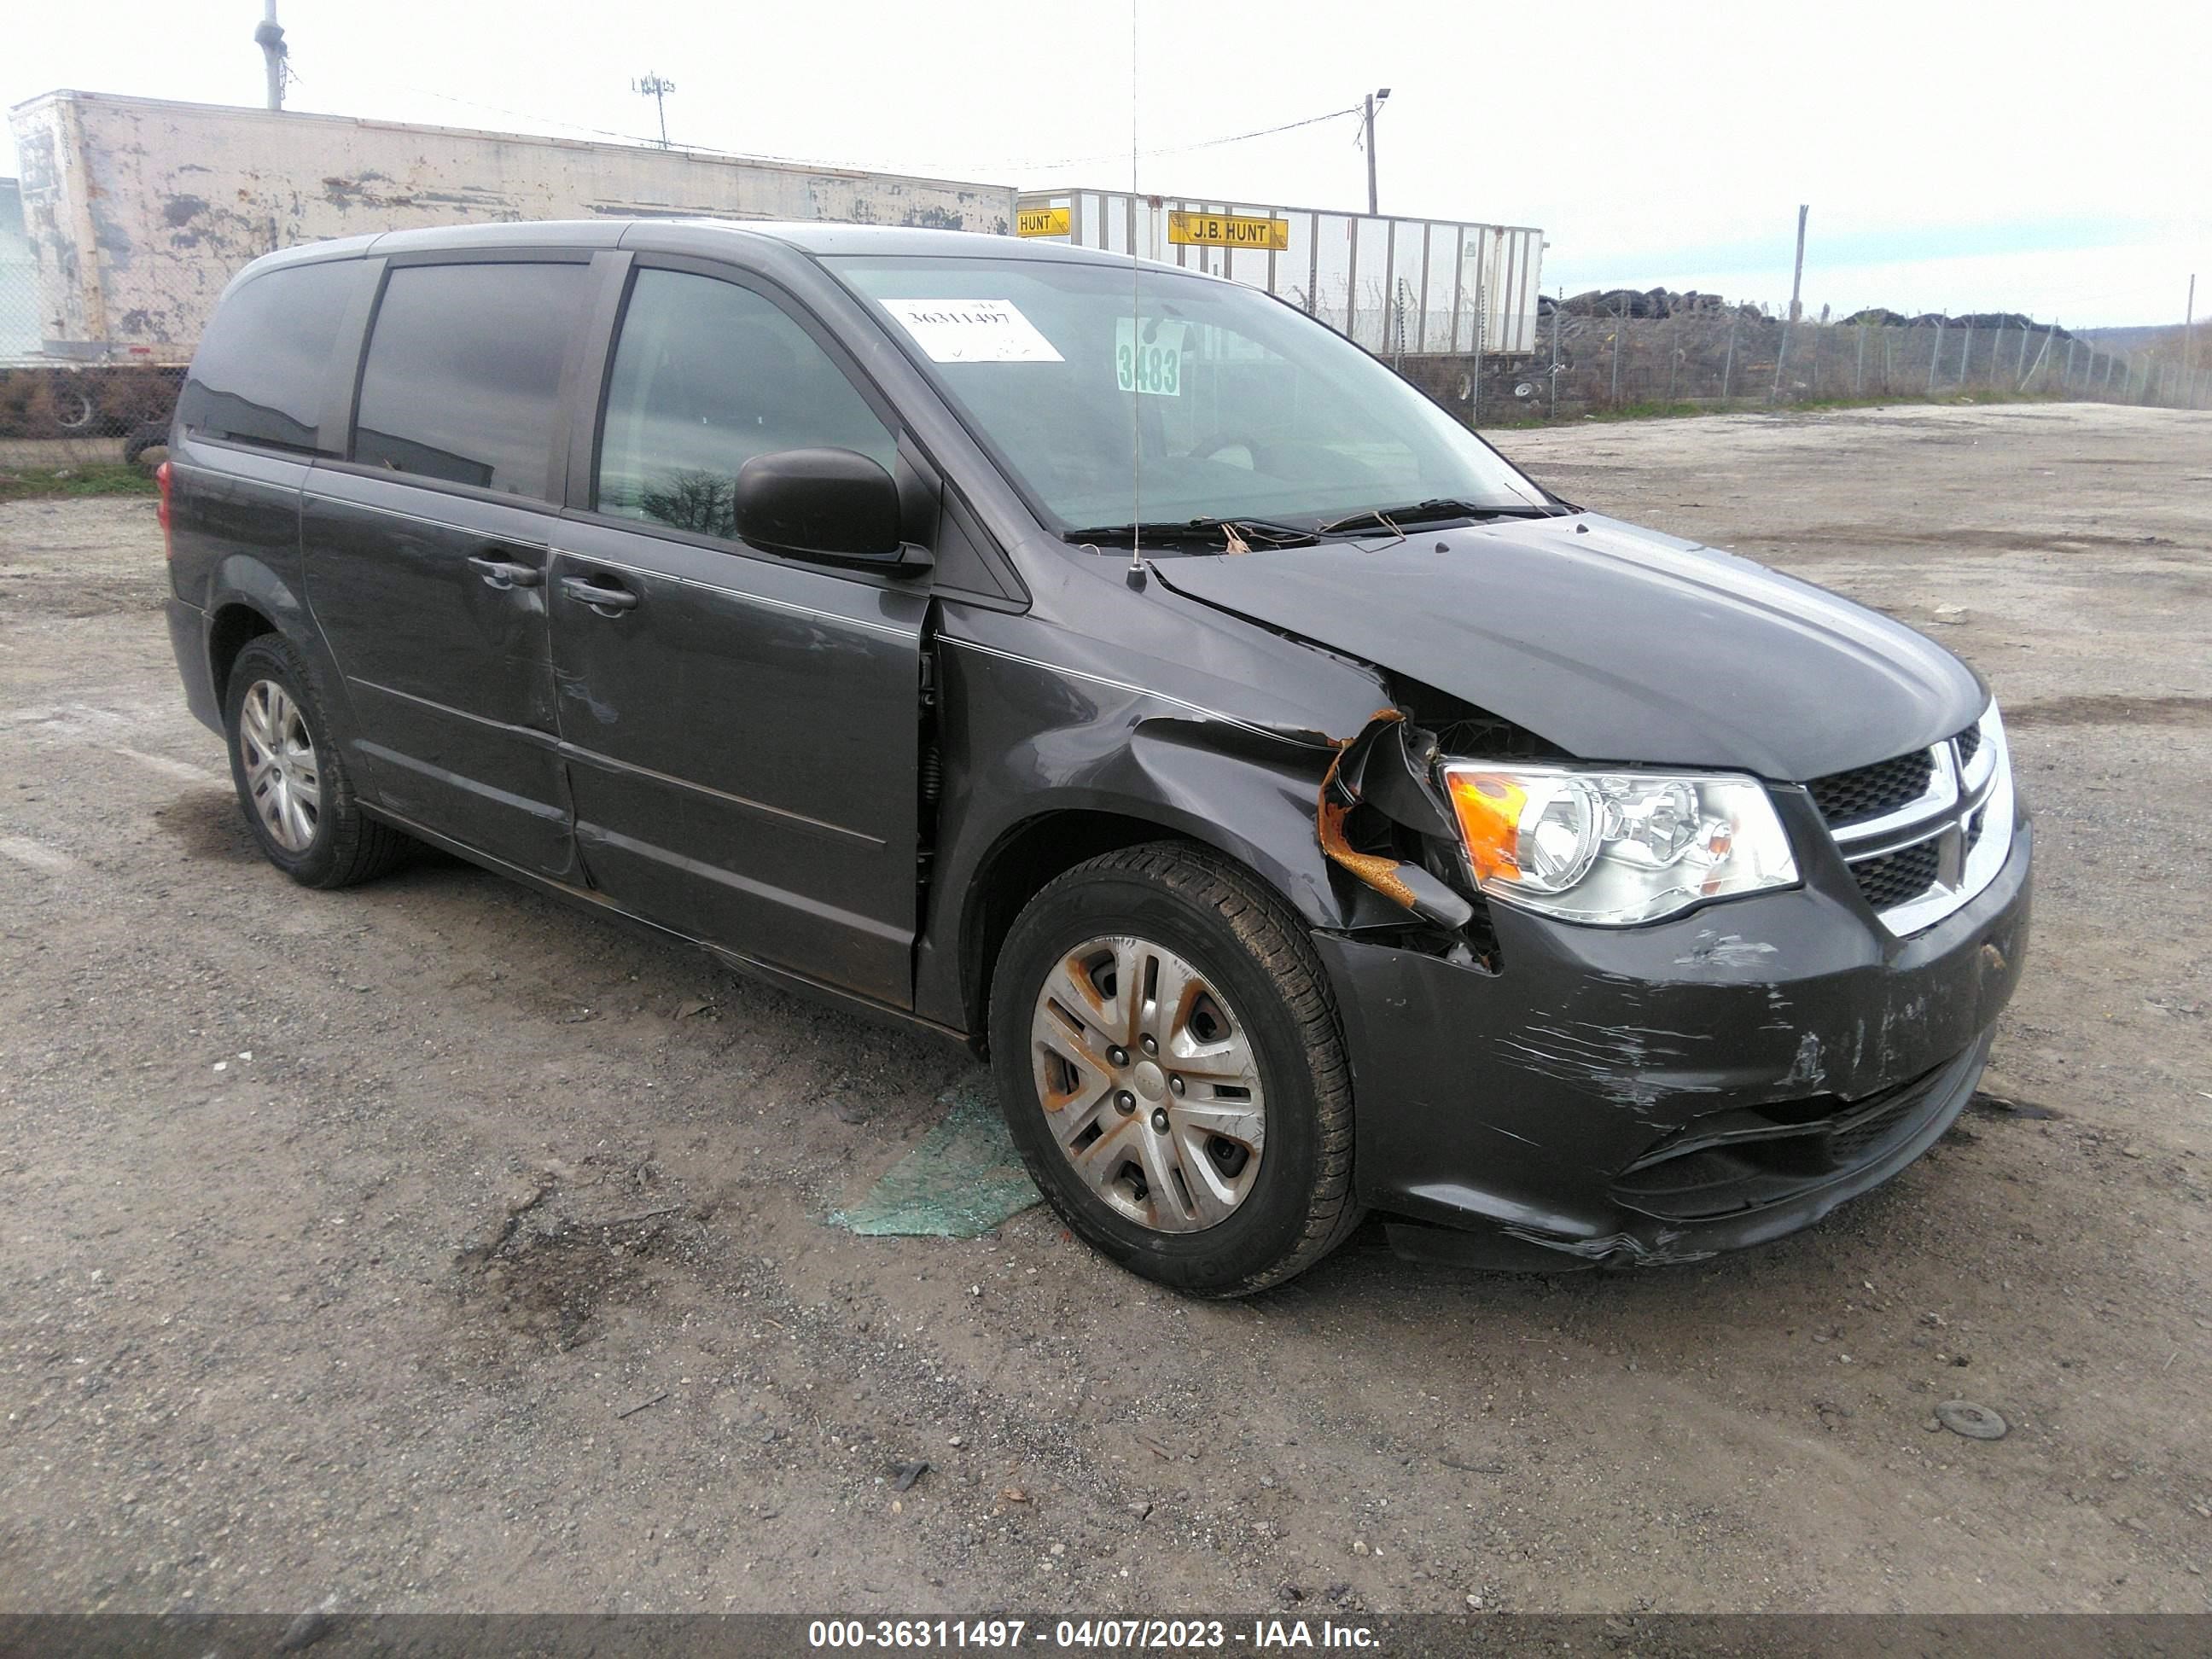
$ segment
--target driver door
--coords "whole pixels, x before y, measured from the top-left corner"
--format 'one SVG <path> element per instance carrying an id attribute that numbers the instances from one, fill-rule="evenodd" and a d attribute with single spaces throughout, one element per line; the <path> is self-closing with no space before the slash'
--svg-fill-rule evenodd
<path id="1" fill-rule="evenodd" d="M 899 1006 L 911 1006 L 911 958 L 917 920 L 918 757 L 925 584 L 775 556 L 736 538 L 731 509 L 736 471 L 754 455 L 816 445 L 854 449 L 894 468 L 897 441 L 887 414 L 860 388 L 826 334 L 777 295 L 715 268 L 672 261 L 632 270 L 608 373 L 598 453 L 584 505 L 568 513 L 547 580 L 559 728 L 573 791 L 579 856 L 594 884 L 636 914 L 740 954 Z"/>

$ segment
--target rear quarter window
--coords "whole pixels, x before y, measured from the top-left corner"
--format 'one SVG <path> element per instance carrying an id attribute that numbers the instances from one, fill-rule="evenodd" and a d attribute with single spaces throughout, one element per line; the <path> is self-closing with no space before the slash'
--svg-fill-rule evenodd
<path id="1" fill-rule="evenodd" d="M 500 262 L 403 266 L 391 270 L 376 313 L 360 386 L 353 458 L 359 464 L 502 493 L 543 498 L 548 496 L 563 365 L 571 339 L 583 328 L 593 277 L 586 264 Z"/>
<path id="2" fill-rule="evenodd" d="M 240 285 L 221 305 L 200 344 L 179 400 L 178 418 L 188 432 L 303 454 L 334 454 L 319 445 L 318 422 L 331 375 L 331 360 L 346 309 L 368 269 L 359 260 L 347 260 L 274 269 Z"/>

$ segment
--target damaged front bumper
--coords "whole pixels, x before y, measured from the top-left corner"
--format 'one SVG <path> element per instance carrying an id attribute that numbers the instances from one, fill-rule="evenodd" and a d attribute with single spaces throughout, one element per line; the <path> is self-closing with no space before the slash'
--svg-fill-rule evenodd
<path id="1" fill-rule="evenodd" d="M 1410 1253 L 1484 1266 L 1540 1269 L 1689 1261 L 1783 1236 L 1886 1180 L 1933 1145 L 1964 1106 L 1982 1072 L 1994 1023 L 2017 984 L 2027 943 L 2032 828 L 2021 818 L 2001 872 L 1974 899 L 1934 927 L 1900 940 L 1875 927 L 1841 865 L 1810 870 L 1802 888 L 1716 903 L 1664 922 L 1629 928 L 1576 927 L 1496 904 L 1497 969 L 1340 933 L 1316 937 L 1342 1012 L 1359 1102 L 1354 1176 L 1364 1203 L 1427 1225 L 1392 1230 Z"/>

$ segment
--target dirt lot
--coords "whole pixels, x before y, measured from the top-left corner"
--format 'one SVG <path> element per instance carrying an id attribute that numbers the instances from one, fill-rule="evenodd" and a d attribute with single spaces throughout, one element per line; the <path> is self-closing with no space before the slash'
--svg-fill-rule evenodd
<path id="1" fill-rule="evenodd" d="M 150 502 L 0 507 L 0 1610 L 397 1608 L 1176 1611 L 1246 1607 L 1616 1609 L 2206 1609 L 2212 1598 L 2212 416 L 2036 405 L 1591 426 L 1514 435 L 1505 447 L 1573 500 L 1759 556 L 1926 625 L 1984 670 L 2006 705 L 2040 835 L 2036 950 L 1987 1087 L 2029 1110 L 1980 1109 L 1890 1188 L 1782 1245 L 1687 1270 L 1539 1278 L 1462 1277 L 1399 1262 L 1370 1233 L 1297 1285 L 1247 1304 L 1184 1304 L 1103 1266 L 1036 1209 L 978 1242 L 857 1238 L 823 1222 L 910 1148 L 971 1066 L 961 1054 L 811 1008 L 443 860 L 338 896 L 297 890 L 258 860 L 230 799 L 221 744 L 184 713 L 157 605 L 165 581 Z M 2002 1412 L 2011 1433 L 1984 1443 L 1931 1427 L 1932 1407 L 1958 1396 Z M 883 1477 L 915 1458 L 931 1468 L 902 1495 Z"/>

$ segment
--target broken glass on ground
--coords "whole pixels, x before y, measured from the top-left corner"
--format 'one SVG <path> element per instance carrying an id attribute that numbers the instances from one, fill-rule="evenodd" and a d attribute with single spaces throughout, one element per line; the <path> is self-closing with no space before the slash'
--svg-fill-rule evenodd
<path id="1" fill-rule="evenodd" d="M 830 1221 L 860 1235 L 975 1238 L 991 1231 L 1041 1199 L 1024 1167 L 992 1092 L 988 1073 L 958 1082 L 939 1098 L 948 1109 L 945 1116 L 852 1208 L 831 1212 Z"/>

